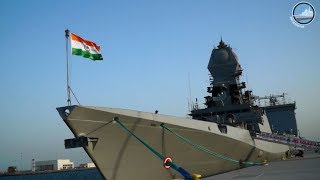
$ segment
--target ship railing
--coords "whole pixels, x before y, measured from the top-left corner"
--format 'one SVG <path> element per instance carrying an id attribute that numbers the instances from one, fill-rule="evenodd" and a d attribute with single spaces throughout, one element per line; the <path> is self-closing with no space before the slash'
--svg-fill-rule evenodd
<path id="1" fill-rule="evenodd" d="M 255 138 L 261 139 L 278 143 L 294 146 L 296 146 L 313 149 L 319 149 L 320 147 L 318 143 L 314 141 L 303 139 L 296 137 L 292 136 L 288 136 L 273 134 L 272 133 L 260 132 L 259 134 L 258 132 Z"/>
<path id="2" fill-rule="evenodd" d="M 280 95 L 272 95 L 260 97 L 261 96 L 254 96 L 255 102 L 255 104 L 259 106 L 259 107 L 263 107 L 279 105 L 295 104 L 295 101 L 294 101 L 286 96 L 286 93 L 284 93 Z"/>

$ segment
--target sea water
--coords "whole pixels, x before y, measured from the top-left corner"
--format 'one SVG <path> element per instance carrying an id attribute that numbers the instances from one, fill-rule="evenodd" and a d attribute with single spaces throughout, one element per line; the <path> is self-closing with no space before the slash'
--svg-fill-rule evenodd
<path id="1" fill-rule="evenodd" d="M 101 175 L 97 169 L 95 168 L 91 168 L 89 169 L 74 170 L 66 171 L 61 171 L 34 173 L 33 174 L 9 175 L 0 176 L 0 180 L 70 180 L 68 179 L 74 180 L 72 179 L 81 180 L 101 180 L 103 179 Z"/>

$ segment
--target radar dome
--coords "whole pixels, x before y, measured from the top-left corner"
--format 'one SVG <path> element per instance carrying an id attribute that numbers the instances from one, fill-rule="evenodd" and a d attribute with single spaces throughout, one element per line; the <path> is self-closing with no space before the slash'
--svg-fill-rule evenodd
<path id="1" fill-rule="evenodd" d="M 216 64 L 220 64 L 220 63 L 224 64 L 224 63 L 228 62 L 229 58 L 229 54 L 226 49 L 219 49 L 215 51 L 211 54 L 213 54 L 213 58 L 216 63 Z"/>
<path id="2" fill-rule="evenodd" d="M 227 77 L 233 78 L 233 74 L 238 70 L 240 70 L 240 66 L 237 59 L 236 55 L 233 53 L 232 49 L 228 46 L 221 40 L 218 46 L 212 50 L 212 52 L 208 66 L 208 69 L 215 80 L 225 79 Z"/>

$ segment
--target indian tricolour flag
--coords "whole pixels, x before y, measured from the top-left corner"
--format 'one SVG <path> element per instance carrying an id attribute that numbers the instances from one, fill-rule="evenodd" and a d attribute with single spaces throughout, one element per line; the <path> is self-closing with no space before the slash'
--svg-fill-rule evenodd
<path id="1" fill-rule="evenodd" d="M 86 40 L 72 33 L 71 34 L 71 40 L 72 54 L 75 55 L 83 56 L 83 57 L 92 59 L 93 60 L 103 60 L 102 56 L 100 53 L 100 46 L 97 46 L 94 42 Z"/>

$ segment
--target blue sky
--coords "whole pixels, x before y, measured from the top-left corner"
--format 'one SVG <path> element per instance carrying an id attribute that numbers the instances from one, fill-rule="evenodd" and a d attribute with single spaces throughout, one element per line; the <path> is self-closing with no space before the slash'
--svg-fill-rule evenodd
<path id="1" fill-rule="evenodd" d="M 151 112 L 157 109 L 160 113 L 178 116 L 186 116 L 189 93 L 188 74 L 190 74 L 191 95 L 202 103 L 209 82 L 207 66 L 212 48 L 217 45 L 222 35 L 225 42 L 232 46 L 242 66 L 250 87 L 255 95 L 263 95 L 287 93 L 297 104 L 296 116 L 301 135 L 313 140 L 320 141 L 320 128 L 319 102 L 320 78 L 319 74 L 320 20 L 317 13 L 313 22 L 302 29 L 293 25 L 289 18 L 293 7 L 298 1 L 223 1 L 203 0 L 127 1 L 48 1 L 32 0 L 28 1 L 6 0 L 1 2 L 0 11 L 0 35 L 1 39 L 0 48 L 1 53 L 0 70 L 0 171 L 13 164 L 26 169 L 31 169 L 31 159 L 42 160 L 61 158 L 69 158 L 77 163 L 90 161 L 81 149 L 64 150 L 63 140 L 73 136 L 58 115 L 55 108 L 66 105 L 66 89 L 65 42 L 64 31 L 67 27 L 73 32 L 100 45 L 105 61 L 95 62 L 76 56 L 71 56 L 71 85 L 81 104 L 125 108 Z M 316 13 L 320 12 L 320 5 L 318 1 L 308 1 L 314 6 Z"/>

